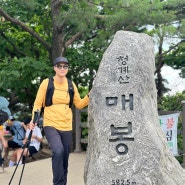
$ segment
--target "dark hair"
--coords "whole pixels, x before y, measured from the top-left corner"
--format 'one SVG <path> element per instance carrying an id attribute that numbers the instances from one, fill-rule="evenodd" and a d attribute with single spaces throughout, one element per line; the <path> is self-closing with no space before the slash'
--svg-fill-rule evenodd
<path id="1" fill-rule="evenodd" d="M 30 123 L 31 119 L 32 118 L 28 117 L 26 119 L 25 117 L 24 124 L 26 125 Z"/>

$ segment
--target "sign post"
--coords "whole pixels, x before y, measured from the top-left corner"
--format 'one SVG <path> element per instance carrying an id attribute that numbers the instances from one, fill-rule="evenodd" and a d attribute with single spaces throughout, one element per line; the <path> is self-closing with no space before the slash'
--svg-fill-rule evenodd
<path id="1" fill-rule="evenodd" d="M 182 117 L 183 131 L 183 163 L 181 165 L 184 169 L 185 165 L 185 100 L 182 101 L 183 107 Z"/>

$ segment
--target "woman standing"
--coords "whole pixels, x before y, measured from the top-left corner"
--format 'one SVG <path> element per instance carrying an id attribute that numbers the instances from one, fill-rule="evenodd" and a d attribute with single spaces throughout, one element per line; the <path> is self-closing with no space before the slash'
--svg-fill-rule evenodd
<path id="1" fill-rule="evenodd" d="M 45 101 L 47 103 L 48 95 L 46 99 L 46 95 L 49 79 L 45 79 L 41 84 L 38 90 L 33 109 L 33 113 L 38 110 L 41 110 L 41 107 L 44 106 L 44 120 L 43 118 L 44 126 L 44 132 L 48 141 L 50 147 L 52 151 L 52 161 L 53 181 L 53 185 L 67 185 L 68 161 L 70 150 L 70 146 L 72 142 L 72 111 L 70 107 L 70 97 L 68 85 L 68 80 L 66 76 L 68 72 L 68 67 L 69 63 L 67 59 L 63 57 L 59 57 L 54 60 L 53 64 L 55 73 L 55 75 L 53 78 L 54 91 L 51 98 L 52 102 L 51 106 L 45 106 Z M 81 109 L 88 105 L 89 101 L 88 95 L 81 99 L 76 85 L 72 82 L 74 90 L 73 104 L 79 109 Z M 33 128 L 35 124 L 31 123 L 31 127 Z"/>

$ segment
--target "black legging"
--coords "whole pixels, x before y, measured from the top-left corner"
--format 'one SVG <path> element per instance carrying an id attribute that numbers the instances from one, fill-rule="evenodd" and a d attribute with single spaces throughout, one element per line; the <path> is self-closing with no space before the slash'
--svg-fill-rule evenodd
<path id="1" fill-rule="evenodd" d="M 43 128 L 50 147 L 52 152 L 52 161 L 53 179 L 53 185 L 66 185 L 67 183 L 68 164 L 68 160 L 70 151 L 70 146 L 72 142 L 72 132 L 70 131 L 59 131 L 52 127 L 47 126 Z"/>

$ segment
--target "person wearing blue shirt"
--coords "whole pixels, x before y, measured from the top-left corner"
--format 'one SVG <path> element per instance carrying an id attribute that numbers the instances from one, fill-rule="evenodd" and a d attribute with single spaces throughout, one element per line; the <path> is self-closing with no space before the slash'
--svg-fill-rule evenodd
<path id="1" fill-rule="evenodd" d="M 18 149 L 16 148 L 21 148 L 23 145 L 23 140 L 25 139 L 25 135 L 26 127 L 24 123 L 25 122 L 21 122 L 17 120 L 15 120 L 15 118 L 11 116 L 9 120 L 7 122 L 7 126 L 9 127 L 10 131 L 12 134 L 12 138 L 7 141 L 8 148 L 5 149 L 5 153 L 4 158 L 6 160 L 8 158 L 9 148 Z"/>

